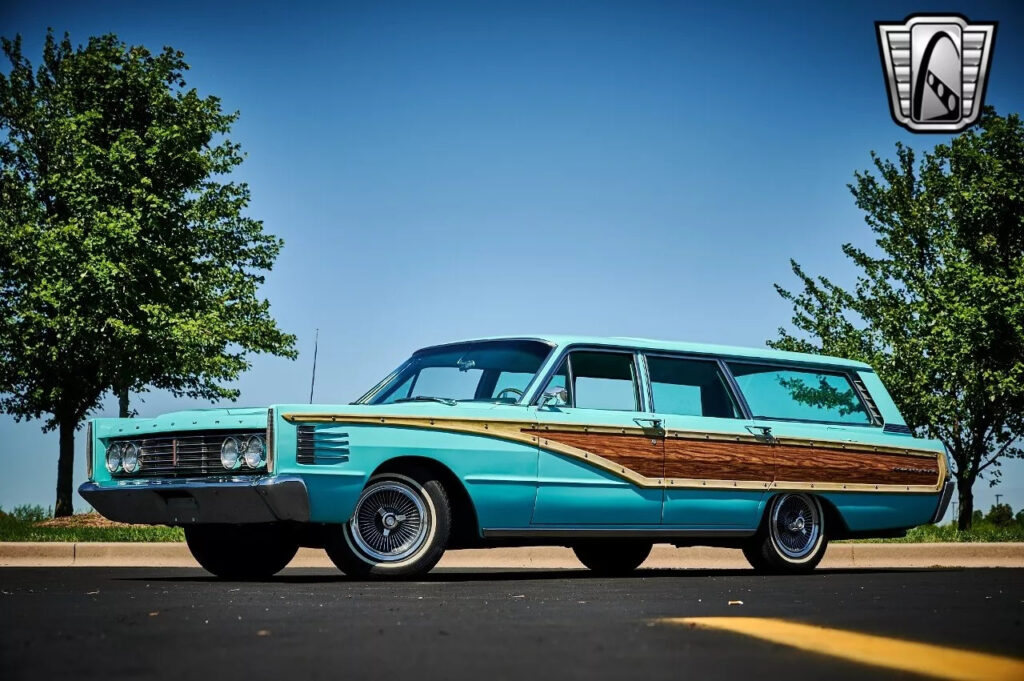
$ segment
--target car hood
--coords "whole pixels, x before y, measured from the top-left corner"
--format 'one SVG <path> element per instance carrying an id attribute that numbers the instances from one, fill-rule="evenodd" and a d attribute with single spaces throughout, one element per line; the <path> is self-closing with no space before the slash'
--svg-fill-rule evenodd
<path id="1" fill-rule="evenodd" d="M 100 418 L 93 421 L 96 436 L 100 438 L 138 437 L 171 432 L 221 430 L 264 430 L 267 426 L 268 407 L 232 407 L 176 411 L 149 418 Z M 525 407 L 518 405 L 487 403 L 459 403 L 455 407 L 432 401 L 381 405 L 323 404 L 280 404 L 269 407 L 279 415 L 302 414 L 318 414 L 393 417 L 406 417 L 526 420 L 530 418 Z"/>
<path id="2" fill-rule="evenodd" d="M 95 435 L 101 438 L 143 436 L 160 433 L 184 431 L 215 430 L 264 430 L 267 426 L 268 407 L 232 407 L 228 408 L 198 409 L 172 412 L 149 418 L 100 418 L 93 421 Z"/>

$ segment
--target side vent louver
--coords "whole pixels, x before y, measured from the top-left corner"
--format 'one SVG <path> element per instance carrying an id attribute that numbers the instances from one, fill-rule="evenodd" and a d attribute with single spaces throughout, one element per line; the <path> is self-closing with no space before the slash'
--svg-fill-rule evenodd
<path id="1" fill-rule="evenodd" d="M 902 424 L 887 423 L 883 428 L 883 432 L 896 434 L 909 435 L 913 435 L 912 431 L 909 426 Z"/>
<path id="2" fill-rule="evenodd" d="M 349 448 L 348 433 L 339 431 L 338 427 L 330 426 L 302 425 L 297 428 L 297 450 L 296 457 L 297 463 L 305 465 L 327 465 L 347 462 L 349 458 Z"/>
<path id="3" fill-rule="evenodd" d="M 860 394 L 867 409 L 873 424 L 881 424 L 883 420 L 879 411 L 865 385 L 859 375 L 855 372 L 851 372 L 850 376 L 856 389 Z"/>

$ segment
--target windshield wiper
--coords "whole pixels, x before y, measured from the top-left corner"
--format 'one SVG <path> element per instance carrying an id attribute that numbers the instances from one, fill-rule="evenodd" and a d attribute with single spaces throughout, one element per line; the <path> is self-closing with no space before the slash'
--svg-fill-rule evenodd
<path id="1" fill-rule="evenodd" d="M 422 395 L 413 397 L 401 398 L 393 401 L 396 403 L 422 401 L 438 402 L 450 406 L 457 406 L 457 401 L 453 399 L 431 396 L 426 396 Z"/>

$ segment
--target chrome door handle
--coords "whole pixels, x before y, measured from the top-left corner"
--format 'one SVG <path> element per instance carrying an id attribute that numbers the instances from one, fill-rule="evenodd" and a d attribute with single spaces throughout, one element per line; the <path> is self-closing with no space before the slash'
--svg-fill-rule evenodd
<path id="1" fill-rule="evenodd" d="M 645 428 L 657 430 L 664 430 L 663 423 L 664 423 L 663 419 L 657 418 L 633 418 L 634 422 L 638 424 L 641 428 Z"/>
<path id="2" fill-rule="evenodd" d="M 748 426 L 750 425 L 744 427 L 756 437 L 760 436 L 767 442 L 770 444 L 776 444 L 777 440 L 772 432 L 772 428 L 768 426 Z M 759 433 L 755 433 L 754 431 L 759 431 Z"/>

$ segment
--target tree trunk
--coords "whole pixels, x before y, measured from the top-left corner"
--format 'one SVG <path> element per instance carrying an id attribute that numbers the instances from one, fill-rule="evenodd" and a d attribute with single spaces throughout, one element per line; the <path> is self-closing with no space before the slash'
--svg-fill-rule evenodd
<path id="1" fill-rule="evenodd" d="M 964 481 L 958 477 L 957 482 L 958 503 L 959 505 L 957 522 L 959 530 L 963 531 L 971 529 L 974 504 L 972 484 Z"/>
<path id="2" fill-rule="evenodd" d="M 130 416 L 129 391 L 127 387 L 118 389 L 119 409 L 119 418 L 129 418 Z"/>
<path id="3" fill-rule="evenodd" d="M 59 421 L 59 455 L 56 494 L 55 517 L 69 516 L 73 514 L 73 474 L 75 435 L 77 423 L 70 418 L 64 417 Z"/>

